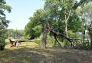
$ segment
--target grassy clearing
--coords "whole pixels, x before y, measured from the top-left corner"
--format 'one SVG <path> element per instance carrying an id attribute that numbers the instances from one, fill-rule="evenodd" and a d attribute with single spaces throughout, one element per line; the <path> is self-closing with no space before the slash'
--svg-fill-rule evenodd
<path id="1" fill-rule="evenodd" d="M 59 49 L 50 48 L 46 49 L 42 49 L 38 48 L 39 45 L 37 43 L 33 42 L 25 42 L 21 43 L 21 44 L 18 48 L 14 47 L 11 48 L 9 44 L 7 45 L 6 46 L 4 51 L 0 51 L 0 63 L 92 63 L 92 51 L 81 50 L 69 49 L 61 49 L 57 48 Z"/>
<path id="2" fill-rule="evenodd" d="M 6 45 L 5 50 L 4 51 L 0 51 L 0 63 L 31 63 L 31 58 L 29 54 L 28 56 L 26 52 L 31 50 L 28 49 L 34 48 L 38 46 L 39 45 L 33 42 L 24 42 L 22 43 L 21 44 L 18 48 L 16 47 L 10 47 L 10 44 Z"/>

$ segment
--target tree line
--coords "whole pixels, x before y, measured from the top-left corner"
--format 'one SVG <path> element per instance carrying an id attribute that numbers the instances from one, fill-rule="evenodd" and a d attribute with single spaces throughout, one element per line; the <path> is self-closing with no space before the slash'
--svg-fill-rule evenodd
<path id="1" fill-rule="evenodd" d="M 31 38 L 29 39 L 33 39 L 40 36 L 40 35 L 44 36 L 42 38 L 42 48 L 45 48 L 47 43 L 48 43 L 47 38 L 48 36 L 46 35 L 50 35 L 50 31 L 53 30 L 57 33 L 55 34 L 62 33 L 66 35 L 64 36 L 68 38 L 72 37 L 75 38 L 75 36 L 79 35 L 75 33 L 78 32 L 80 32 L 85 35 L 85 30 L 89 31 L 89 34 L 91 42 L 90 43 L 92 49 L 92 41 L 91 37 L 92 35 L 91 26 L 92 28 L 90 21 L 91 23 L 91 12 L 92 14 L 91 9 L 91 0 L 79 0 L 81 1 L 74 0 L 44 0 L 45 4 L 44 5 L 44 9 L 38 9 L 35 13 L 34 11 L 33 17 L 30 17 L 29 20 L 30 20 L 26 26 L 25 27 L 25 36 Z M 74 34 L 74 36 L 70 35 L 73 34 Z"/>

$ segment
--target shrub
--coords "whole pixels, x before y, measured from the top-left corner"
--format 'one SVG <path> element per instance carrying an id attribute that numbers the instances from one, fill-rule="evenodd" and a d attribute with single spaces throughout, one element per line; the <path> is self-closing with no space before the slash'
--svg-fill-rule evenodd
<path id="1" fill-rule="evenodd" d="M 0 50 L 4 50 L 5 44 L 5 37 L 0 37 Z"/>
<path id="2" fill-rule="evenodd" d="M 5 44 L 5 40 L 7 37 L 6 30 L 2 30 L 4 31 L 0 31 L 0 50 L 4 50 Z"/>
<path id="3" fill-rule="evenodd" d="M 80 38 L 79 34 L 75 34 L 77 33 L 70 30 L 68 32 L 68 36 L 71 38 Z"/>

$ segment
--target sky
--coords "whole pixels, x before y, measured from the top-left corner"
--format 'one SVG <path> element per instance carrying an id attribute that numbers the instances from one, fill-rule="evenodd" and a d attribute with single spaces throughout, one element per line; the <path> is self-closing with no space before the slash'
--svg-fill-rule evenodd
<path id="1" fill-rule="evenodd" d="M 6 13 L 6 16 L 8 20 L 10 20 L 9 26 L 8 29 L 22 29 L 23 30 L 25 26 L 29 21 L 29 16 L 30 18 L 37 9 L 42 9 L 44 6 L 44 1 L 42 0 L 6 0 L 7 4 L 11 6 L 12 8 L 12 9 L 11 13 Z"/>

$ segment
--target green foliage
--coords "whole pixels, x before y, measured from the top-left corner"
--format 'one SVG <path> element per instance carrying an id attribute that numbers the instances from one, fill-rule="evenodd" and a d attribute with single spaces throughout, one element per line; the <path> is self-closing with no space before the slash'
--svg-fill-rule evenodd
<path id="1" fill-rule="evenodd" d="M 80 38 L 79 34 L 76 33 L 70 30 L 68 32 L 70 38 Z"/>
<path id="2" fill-rule="evenodd" d="M 69 33 L 69 37 L 78 38 L 80 37 L 74 33 L 78 32 L 82 32 L 84 28 L 83 27 L 83 22 L 80 15 L 78 15 L 77 10 L 79 9 L 76 9 L 80 6 L 84 6 L 84 4 L 92 0 L 80 0 L 78 3 L 77 0 L 44 0 L 45 2 L 44 9 L 40 9 L 35 12 L 32 18 L 31 16 L 29 19 L 30 20 L 29 22 L 25 27 L 25 35 L 32 38 L 36 38 L 36 37 L 40 36 L 40 35 L 42 32 L 44 36 L 45 34 L 45 32 L 48 33 L 48 32 L 45 31 L 48 30 L 49 28 L 53 29 L 57 29 L 58 32 L 62 32 L 61 30 L 63 30 L 64 33 L 65 31 L 66 36 L 68 36 L 67 33 L 68 35 Z M 48 40 L 46 38 L 45 37 L 44 41 Z M 79 11 L 81 11 L 80 9 Z"/>
<path id="3" fill-rule="evenodd" d="M 40 26 L 35 26 L 34 28 L 30 29 L 30 37 L 29 35 L 30 39 L 32 39 L 36 38 L 40 36 L 42 32 L 42 27 Z"/>
<path id="4" fill-rule="evenodd" d="M 74 0 L 63 0 L 65 1 L 61 0 L 45 0 L 45 3 L 44 10 L 40 9 L 35 12 L 32 18 L 31 16 L 29 19 L 30 21 L 29 22 L 25 27 L 25 35 L 28 36 L 35 35 L 37 33 L 39 32 L 37 32 L 35 33 L 36 30 L 32 29 L 36 27 L 35 26 L 41 25 L 42 27 L 46 24 L 48 27 L 48 23 L 51 27 L 56 28 L 57 28 L 65 30 L 65 26 L 66 28 L 65 23 L 66 19 L 68 21 L 67 25 L 68 23 L 68 28 L 69 30 L 73 30 L 74 32 L 79 31 L 83 30 L 82 29 L 81 25 L 82 25 L 81 21 L 75 11 L 72 7 L 74 6 Z M 30 31 L 32 34 L 30 35 Z M 42 29 L 43 31 L 43 28 Z"/>
<path id="5" fill-rule="evenodd" d="M 84 29 L 82 27 L 82 23 L 81 19 L 77 16 L 77 14 L 72 15 L 74 16 L 70 16 L 68 23 L 68 29 L 73 31 L 74 32 L 80 32 Z"/>
<path id="6" fill-rule="evenodd" d="M 3 45 L 4 47 L 5 43 L 5 38 L 7 37 L 6 34 L 6 30 L 2 30 L 4 31 L 0 32 L 0 45 Z M 4 33 L 4 34 L 3 35 L 3 33 Z"/>
<path id="7" fill-rule="evenodd" d="M 72 8 L 74 6 L 75 0 L 64 0 L 64 1 L 63 0 L 46 0 L 46 2 L 45 2 L 45 11 L 48 13 L 48 17 L 50 18 L 48 20 L 51 20 L 51 22 L 50 22 L 51 24 L 50 25 L 54 26 L 54 27 L 57 27 L 62 29 L 65 30 L 66 26 L 67 25 L 67 27 L 69 30 L 72 30 L 76 32 L 76 31 L 81 31 L 82 27 L 81 27 L 82 24 L 80 19 L 76 13 L 76 11 Z M 67 24 L 66 24 L 66 21 L 67 21 Z M 52 23 L 51 22 L 52 22 Z M 72 25 L 72 26 L 71 26 Z"/>
<path id="8" fill-rule="evenodd" d="M 6 29 L 8 25 L 9 21 L 7 19 L 6 21 L 5 11 L 11 12 L 9 11 L 11 11 L 11 7 L 6 4 L 5 0 L 0 0 L 0 49 L 2 50 L 3 47 L 4 49 L 6 35 Z"/>
<path id="9" fill-rule="evenodd" d="M 42 34 L 43 25 L 47 23 L 44 22 L 47 22 L 43 19 L 45 18 L 45 14 L 44 10 L 40 9 L 38 10 L 34 13 L 33 17 L 30 17 L 29 19 L 30 21 L 29 22 L 25 27 L 25 35 L 27 38 L 27 36 L 31 38 L 29 39 L 33 39 L 40 36 L 41 32 Z"/>
<path id="10" fill-rule="evenodd" d="M 23 30 L 19 30 L 7 29 L 7 37 L 19 38 L 23 37 L 24 33 L 24 31 Z"/>
<path id="11" fill-rule="evenodd" d="M 35 36 L 35 37 L 39 37 L 41 35 L 42 31 L 42 27 L 40 25 L 33 28 L 33 29 L 35 33 L 34 32 Z"/>

